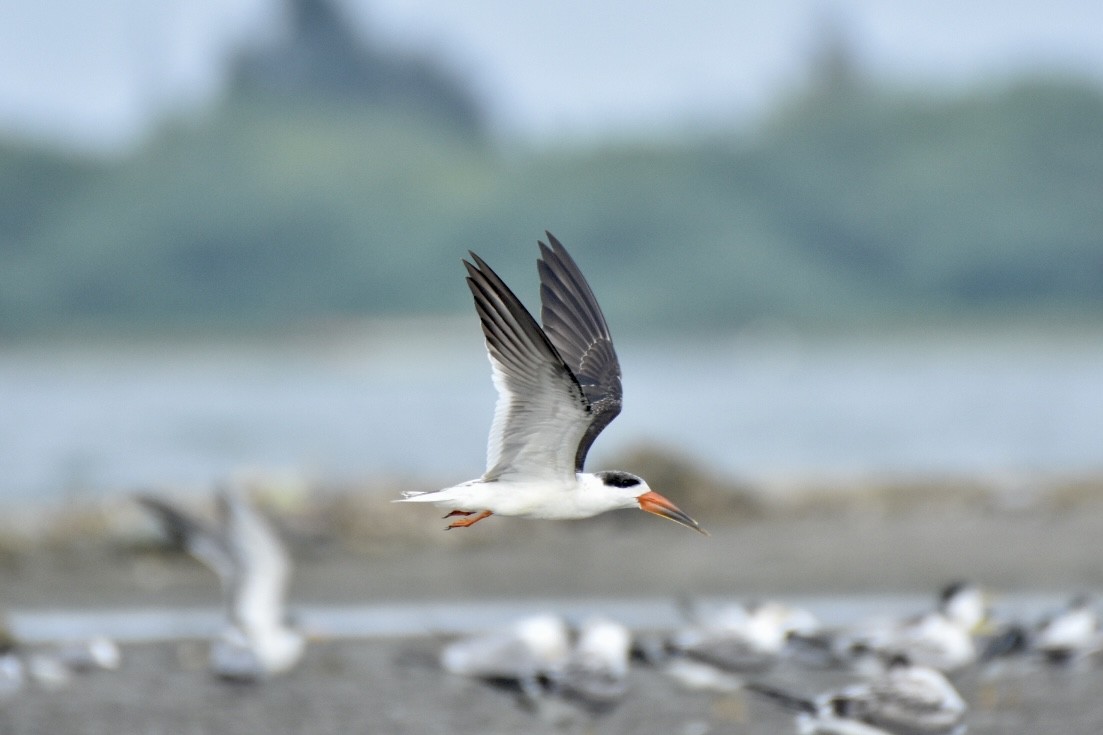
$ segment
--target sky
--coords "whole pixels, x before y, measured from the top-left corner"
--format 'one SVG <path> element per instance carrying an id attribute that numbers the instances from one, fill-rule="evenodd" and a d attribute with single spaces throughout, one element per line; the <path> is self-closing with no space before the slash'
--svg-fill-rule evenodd
<path id="1" fill-rule="evenodd" d="M 500 135 L 531 142 L 655 134 L 749 120 L 801 83 L 816 28 L 828 17 L 837 20 L 852 41 L 858 57 L 875 76 L 912 84 L 953 89 L 1024 73 L 1071 72 L 1103 83 L 1103 4 L 1095 0 L 970 0 L 914 0 L 905 4 L 878 0 L 726 0 L 658 0 L 644 4 L 634 0 L 566 0 L 519 3 L 509 0 L 338 0 L 364 33 L 385 44 L 428 51 L 472 81 Z M 200 115 L 217 102 L 229 58 L 243 45 L 260 43 L 279 32 L 282 0 L 8 0 L 0 4 L 0 132 L 42 142 L 95 151 L 124 151 L 140 142 L 167 116 Z"/>

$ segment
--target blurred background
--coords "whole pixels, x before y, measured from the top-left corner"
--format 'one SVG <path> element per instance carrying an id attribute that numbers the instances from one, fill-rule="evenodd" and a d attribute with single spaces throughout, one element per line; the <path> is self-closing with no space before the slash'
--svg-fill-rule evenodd
<path id="1" fill-rule="evenodd" d="M 1103 6 L 1087 0 L 873 3 L 864 0 L 638 4 L 620 0 L 523 4 L 494 0 L 70 0 L 0 4 L 0 502 L 26 504 L 168 487 L 206 492 L 215 481 L 240 472 L 295 486 L 353 483 L 386 476 L 402 487 L 448 484 L 481 474 L 494 394 L 459 258 L 478 251 L 535 311 L 537 240 L 547 228 L 568 246 L 593 284 L 617 339 L 626 380 L 627 410 L 594 450 L 594 469 L 628 453 L 677 456 L 717 474 L 780 489 L 808 482 L 845 484 L 857 478 L 984 477 L 1012 496 L 1041 476 L 1099 476 L 1103 459 Z"/>
<path id="2" fill-rule="evenodd" d="M 7 0 L 0 3 L 0 658 L 16 647 L 97 634 L 121 637 L 126 669 L 58 692 L 36 684 L 13 698 L 0 670 L 0 733 L 563 732 L 500 695 L 437 670 L 441 633 L 506 622 L 524 610 L 598 610 L 641 628 L 683 623 L 694 599 L 806 600 L 829 624 L 928 609 L 945 582 L 968 579 L 1004 597 L 1003 619 L 1031 620 L 1076 592 L 1103 589 L 1103 183 L 1103 5 L 1096 0 L 771 0 L 568 0 L 528 3 L 505 0 Z M 629 510 L 569 524 L 497 518 L 444 534 L 440 510 L 390 504 L 400 491 L 442 488 L 482 474 L 495 394 L 461 259 L 474 250 L 538 313 L 537 243 L 547 229 L 564 242 L 591 283 L 616 338 L 625 379 L 625 409 L 592 450 L 587 468 L 632 470 L 702 523 L 711 539 Z M 206 674 L 206 644 L 223 618 L 214 576 L 186 558 L 132 499 L 138 491 L 173 500 L 209 520 L 216 484 L 245 485 L 276 524 L 296 563 L 289 612 L 315 635 L 300 672 L 263 688 L 225 688 Z M 971 733 L 1103 732 L 1102 672 L 999 676 L 975 666 L 962 682 Z M 746 701 L 675 692 L 660 674 L 634 671 L 636 695 L 601 724 L 602 733 L 777 733 L 790 722 Z"/>

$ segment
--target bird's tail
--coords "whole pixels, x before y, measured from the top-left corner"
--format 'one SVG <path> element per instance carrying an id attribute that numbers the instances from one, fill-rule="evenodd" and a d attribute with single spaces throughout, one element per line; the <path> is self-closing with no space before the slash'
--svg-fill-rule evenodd
<path id="1" fill-rule="evenodd" d="M 402 491 L 401 494 L 402 497 L 394 500 L 391 502 L 435 502 L 441 498 L 437 495 L 439 491 Z"/>
<path id="2" fill-rule="evenodd" d="M 793 712 L 800 712 L 815 715 L 818 710 L 816 703 L 812 700 L 760 682 L 748 682 L 743 686 L 746 690 L 770 700 L 784 709 Z"/>

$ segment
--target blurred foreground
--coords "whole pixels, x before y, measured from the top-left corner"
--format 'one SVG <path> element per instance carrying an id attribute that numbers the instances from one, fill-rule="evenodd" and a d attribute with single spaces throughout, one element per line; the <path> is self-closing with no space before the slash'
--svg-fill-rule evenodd
<path id="1" fill-rule="evenodd" d="M 1103 533 L 1103 477 L 1035 488 L 1029 504 L 1011 504 L 981 483 L 936 482 L 837 489 L 811 486 L 778 499 L 730 484 L 675 461 L 638 464 L 675 502 L 697 516 L 712 535 L 708 539 L 635 511 L 621 511 L 596 519 L 553 523 L 494 517 L 475 528 L 446 531 L 438 509 L 395 506 L 391 487 L 362 488 L 353 493 L 326 493 L 298 499 L 277 493 L 262 497 L 262 506 L 275 511 L 296 562 L 290 604 L 378 603 L 387 601 L 637 597 L 805 595 L 929 591 L 952 579 L 967 578 L 1000 591 L 1067 593 L 1103 587 L 1095 542 Z M 219 591 L 210 573 L 186 557 L 166 551 L 160 531 L 129 498 L 118 498 L 54 512 L 9 511 L 0 540 L 0 584 L 8 608 L 116 608 L 218 603 Z M 184 504 L 207 512 L 205 500 L 189 499 Z"/>
<path id="2" fill-rule="evenodd" d="M 91 675 L 64 693 L 34 691 L 0 711 L 0 730 L 11 735 L 78 731 L 87 735 L 132 735 L 158 733 L 215 733 L 235 735 L 269 732 L 338 735 L 353 732 L 429 735 L 503 733 L 579 733 L 699 735 L 775 735 L 793 732 L 792 717 L 742 693 L 719 695 L 679 690 L 661 673 L 646 668 L 632 671 L 628 697 L 615 711 L 595 719 L 580 715 L 565 723 L 548 722 L 516 705 L 516 695 L 465 679 L 447 676 L 435 669 L 436 641 L 418 640 L 336 641 L 311 647 L 302 668 L 263 687 L 234 687 L 212 680 L 201 668 L 182 669 L 180 647 L 170 644 L 124 646 L 125 667 L 121 673 Z M 1015 671 L 995 681 L 969 674 L 956 683 L 972 708 L 967 719 L 970 735 L 1057 733 L 1064 735 L 1096 735 L 1103 727 L 1103 708 L 1097 703 L 1103 671 Z M 809 691 L 817 691 L 832 678 L 820 676 Z"/>
<path id="3" fill-rule="evenodd" d="M 978 487 L 869 488 L 846 495 L 810 492 L 786 503 L 768 504 L 750 494 L 708 485 L 709 478 L 655 466 L 652 473 L 669 479 L 671 497 L 702 519 L 713 535 L 709 539 L 630 510 L 587 521 L 553 523 L 494 518 L 471 529 L 446 532 L 436 510 L 392 506 L 388 487 L 319 499 L 295 507 L 270 496 L 268 508 L 277 508 L 297 563 L 290 607 L 434 601 L 447 611 L 448 601 L 576 599 L 600 608 L 604 601 L 705 596 L 732 599 L 861 594 L 928 594 L 949 579 L 972 579 L 998 594 L 1047 593 L 1057 598 L 1103 585 L 1096 549 L 1103 527 L 1103 503 L 1098 502 L 1101 481 L 1040 491 L 1030 506 L 1008 508 Z M 791 717 L 745 695 L 686 692 L 652 669 L 632 668 L 629 696 L 617 709 L 596 719 L 578 712 L 552 722 L 519 707 L 515 695 L 443 673 L 434 662 L 441 640 L 426 630 L 427 637 L 313 643 L 302 666 L 286 677 L 255 687 L 230 686 L 213 679 L 206 671 L 205 643 L 193 641 L 125 645 L 122 671 L 87 675 L 60 693 L 32 688 L 0 709 L 0 730 L 9 733 L 81 731 L 87 733 L 219 732 L 342 733 L 352 731 L 412 733 L 558 732 L 775 733 L 792 731 Z M 210 609 L 220 604 L 215 577 L 185 556 L 168 552 L 152 524 L 125 500 L 43 519 L 37 535 L 6 533 L 0 575 L 5 605 L 24 614 L 59 609 Z M 970 733 L 1098 733 L 1103 717 L 1096 694 L 1103 678 L 1100 670 L 968 670 L 954 679 L 970 706 Z M 846 676 L 779 670 L 769 677 L 809 693 L 839 684 Z"/>

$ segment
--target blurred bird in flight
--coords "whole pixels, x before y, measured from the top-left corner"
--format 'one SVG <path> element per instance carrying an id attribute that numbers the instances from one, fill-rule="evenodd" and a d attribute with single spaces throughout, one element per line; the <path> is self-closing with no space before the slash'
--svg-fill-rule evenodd
<path id="1" fill-rule="evenodd" d="M 273 528 L 237 489 L 225 490 L 218 495 L 219 524 L 212 526 L 155 497 L 141 496 L 137 500 L 160 521 L 168 536 L 218 575 L 222 585 L 228 623 L 222 634 L 211 646 L 210 665 L 213 672 L 223 678 L 244 681 L 262 680 L 287 671 L 297 664 L 304 651 L 305 639 L 301 633 L 288 625 L 285 616 L 285 597 L 291 569 L 290 557 Z"/>

